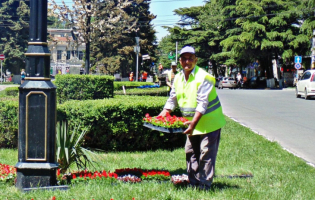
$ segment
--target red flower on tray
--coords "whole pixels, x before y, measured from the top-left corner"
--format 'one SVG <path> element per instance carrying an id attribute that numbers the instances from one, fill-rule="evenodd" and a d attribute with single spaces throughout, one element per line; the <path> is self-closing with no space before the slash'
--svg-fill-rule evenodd
<path id="1" fill-rule="evenodd" d="M 147 113 L 143 119 L 144 122 L 148 124 L 151 124 L 155 126 L 167 128 L 183 128 L 185 129 L 189 126 L 184 124 L 185 122 L 190 121 L 184 117 L 178 117 L 174 115 L 172 117 L 168 112 L 165 117 L 160 116 L 156 116 L 152 117 Z"/>

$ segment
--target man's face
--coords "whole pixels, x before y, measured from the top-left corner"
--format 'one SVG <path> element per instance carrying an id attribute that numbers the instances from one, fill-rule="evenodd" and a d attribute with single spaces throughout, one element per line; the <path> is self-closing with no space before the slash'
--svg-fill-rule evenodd
<path id="1" fill-rule="evenodd" d="M 179 60 L 182 67 L 183 67 L 184 71 L 190 71 L 194 69 L 192 68 L 194 68 L 196 64 L 198 59 L 197 58 L 194 54 L 187 53 L 183 53 L 185 54 L 182 54 Z"/>

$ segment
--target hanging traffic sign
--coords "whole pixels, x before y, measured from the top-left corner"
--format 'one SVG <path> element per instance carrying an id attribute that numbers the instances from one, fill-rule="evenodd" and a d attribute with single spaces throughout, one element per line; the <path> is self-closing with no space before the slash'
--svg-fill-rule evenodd
<path id="1" fill-rule="evenodd" d="M 170 52 L 168 55 L 168 59 L 173 60 L 174 59 L 176 55 L 173 55 L 173 52 Z"/>
<path id="2" fill-rule="evenodd" d="M 302 56 L 295 56 L 295 63 L 302 63 Z"/>
<path id="3" fill-rule="evenodd" d="M 295 63 L 295 68 L 298 70 L 302 67 L 300 63 Z"/>
<path id="4" fill-rule="evenodd" d="M 4 54 L 0 54 L 0 60 L 4 60 L 5 59 L 5 55 Z"/>

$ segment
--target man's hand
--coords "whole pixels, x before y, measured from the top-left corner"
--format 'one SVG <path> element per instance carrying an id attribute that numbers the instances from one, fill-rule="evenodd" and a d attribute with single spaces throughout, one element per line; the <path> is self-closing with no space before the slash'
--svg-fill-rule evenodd
<path id="1" fill-rule="evenodd" d="M 187 134 L 188 136 L 192 136 L 192 134 L 201 117 L 202 117 L 202 114 L 200 112 L 196 111 L 194 116 L 192 120 L 193 121 L 188 121 L 183 124 L 187 125 L 187 124 L 189 125 L 187 129 L 184 132 L 184 134 Z"/>
<path id="2" fill-rule="evenodd" d="M 162 112 L 157 116 L 160 116 L 165 117 L 166 115 L 166 113 L 171 113 L 171 110 L 167 109 L 163 109 Z"/>
<path id="3" fill-rule="evenodd" d="M 186 135 L 191 136 L 195 127 L 196 126 L 192 124 L 192 121 L 188 121 L 183 124 L 185 125 L 189 125 L 187 129 L 185 130 L 183 134 L 188 134 Z"/>

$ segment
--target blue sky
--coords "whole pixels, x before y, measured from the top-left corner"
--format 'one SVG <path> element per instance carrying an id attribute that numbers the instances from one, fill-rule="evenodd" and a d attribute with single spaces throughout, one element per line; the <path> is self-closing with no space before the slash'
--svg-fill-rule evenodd
<path id="1" fill-rule="evenodd" d="M 157 33 L 156 35 L 157 37 L 158 42 L 159 41 L 165 36 L 168 34 L 168 31 L 161 27 L 164 26 L 172 26 L 176 24 L 179 20 L 180 19 L 178 16 L 174 15 L 174 10 L 179 8 L 196 6 L 200 6 L 205 4 L 204 0 L 151 0 L 150 8 L 150 12 L 158 17 L 152 21 L 152 23 Z M 71 7 L 72 3 L 72 0 L 63 0 Z M 60 5 L 62 0 L 54 0 Z"/>
<path id="2" fill-rule="evenodd" d="M 204 0 L 151 0 L 150 8 L 150 12 L 155 15 L 157 15 L 156 20 L 155 18 L 152 22 L 157 33 L 156 35 L 159 42 L 164 36 L 168 35 L 168 31 L 161 27 L 164 26 L 172 26 L 176 24 L 180 19 L 178 16 L 174 15 L 174 10 L 179 8 L 196 6 L 200 6 L 205 4 Z"/>

